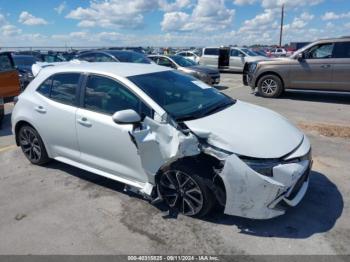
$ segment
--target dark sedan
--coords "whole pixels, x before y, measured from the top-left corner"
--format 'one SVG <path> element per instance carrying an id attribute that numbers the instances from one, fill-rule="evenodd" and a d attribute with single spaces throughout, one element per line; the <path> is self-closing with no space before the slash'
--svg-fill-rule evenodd
<path id="1" fill-rule="evenodd" d="M 194 62 L 195 61 L 190 60 L 178 55 L 172 55 L 168 56 L 160 55 L 150 55 L 149 58 L 159 65 L 173 68 L 185 73 L 191 75 L 210 85 L 220 84 L 220 73 L 218 69 L 211 68 L 206 66 L 201 66 Z"/>

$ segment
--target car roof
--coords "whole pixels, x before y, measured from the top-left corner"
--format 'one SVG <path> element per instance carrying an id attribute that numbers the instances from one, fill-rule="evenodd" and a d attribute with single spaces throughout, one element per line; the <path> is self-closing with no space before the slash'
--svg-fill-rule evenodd
<path id="1" fill-rule="evenodd" d="M 171 71 L 172 69 L 154 64 L 128 63 L 102 62 L 95 63 L 83 62 L 64 62 L 61 64 L 57 64 L 54 66 L 49 66 L 42 70 L 46 74 L 52 75 L 58 73 L 78 72 L 87 73 L 94 73 L 98 74 L 113 75 L 123 77 L 153 73 L 167 71 Z"/>

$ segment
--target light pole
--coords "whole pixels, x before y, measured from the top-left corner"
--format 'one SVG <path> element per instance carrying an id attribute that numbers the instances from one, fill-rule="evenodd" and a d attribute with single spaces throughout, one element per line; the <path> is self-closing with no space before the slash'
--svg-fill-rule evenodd
<path id="1" fill-rule="evenodd" d="M 282 4 L 281 19 L 280 34 L 279 47 L 283 46 L 282 45 L 283 28 L 284 18 L 284 4 Z"/>

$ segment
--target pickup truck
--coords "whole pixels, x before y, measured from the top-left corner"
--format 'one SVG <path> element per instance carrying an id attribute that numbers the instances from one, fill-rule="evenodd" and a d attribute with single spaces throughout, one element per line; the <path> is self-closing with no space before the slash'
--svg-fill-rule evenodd
<path id="1" fill-rule="evenodd" d="M 4 116 L 4 103 L 9 100 L 16 96 L 20 94 L 20 82 L 18 72 L 15 67 L 13 59 L 10 52 L 0 52 L 0 127 Z"/>

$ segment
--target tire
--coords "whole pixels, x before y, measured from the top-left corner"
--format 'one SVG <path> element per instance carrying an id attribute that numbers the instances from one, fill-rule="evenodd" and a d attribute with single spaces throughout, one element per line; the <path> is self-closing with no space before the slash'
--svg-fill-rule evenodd
<path id="1" fill-rule="evenodd" d="M 266 75 L 262 77 L 261 77 L 258 82 L 258 92 L 262 97 L 271 98 L 276 98 L 281 96 L 284 90 L 283 84 L 281 80 L 278 76 L 274 75 Z"/>
<path id="2" fill-rule="evenodd" d="M 50 161 L 50 158 L 49 158 L 44 144 L 40 136 L 36 130 L 32 127 L 28 125 L 25 125 L 21 126 L 17 134 L 20 147 L 21 147 L 22 151 L 28 160 L 33 164 L 38 165 L 42 165 Z"/>
<path id="3" fill-rule="evenodd" d="M 198 168 L 184 164 L 180 160 L 162 169 L 160 175 L 158 182 L 158 190 L 161 196 L 170 209 L 173 209 L 187 216 L 194 217 L 203 217 L 209 214 L 215 205 L 216 201 L 215 197 L 209 186 L 212 182 L 207 178 L 201 176 Z"/>

